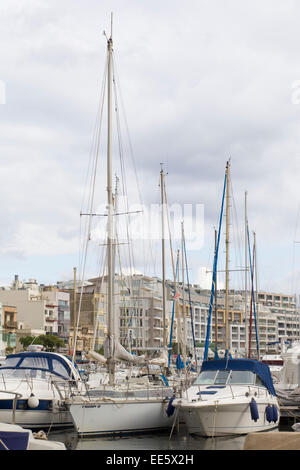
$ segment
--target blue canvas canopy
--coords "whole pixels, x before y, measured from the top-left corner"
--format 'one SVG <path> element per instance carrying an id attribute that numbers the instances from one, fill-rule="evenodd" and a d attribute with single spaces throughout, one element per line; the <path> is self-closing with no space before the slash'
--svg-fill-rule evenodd
<path id="1" fill-rule="evenodd" d="M 269 367 L 265 364 L 254 359 L 220 359 L 218 360 L 203 361 L 201 371 L 216 370 L 222 370 L 245 371 L 250 371 L 258 375 L 262 381 L 265 386 L 272 395 L 277 396 L 274 388 L 272 379 Z"/>
<path id="2" fill-rule="evenodd" d="M 55 353 L 47 352 L 19 352 L 21 353 L 12 354 L 8 355 L 4 363 L 0 368 L 0 370 L 12 369 L 16 369 L 20 370 L 25 369 L 40 370 L 51 373 L 64 378 L 74 378 L 73 373 L 71 369 L 72 364 L 70 360 L 64 356 Z"/>

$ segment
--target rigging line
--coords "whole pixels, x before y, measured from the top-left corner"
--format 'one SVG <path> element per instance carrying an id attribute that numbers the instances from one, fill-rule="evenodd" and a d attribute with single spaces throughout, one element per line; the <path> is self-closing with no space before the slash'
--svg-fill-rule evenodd
<path id="1" fill-rule="evenodd" d="M 254 295 L 254 290 L 252 290 L 253 304 L 254 313 L 255 327 L 256 336 L 257 356 L 259 360 L 260 354 L 259 339 L 257 323 L 256 309 L 256 305 Z M 251 246 L 250 241 L 249 228 L 247 224 L 248 247 L 249 253 L 249 259 L 250 269 L 251 277 L 253 274 L 253 268 L 251 260 Z"/>
<path id="2" fill-rule="evenodd" d="M 89 241 L 89 237 L 91 228 L 92 220 L 92 216 L 90 216 L 86 224 L 87 230 L 87 234 L 84 251 L 83 252 L 82 270 L 81 281 L 81 289 L 79 301 L 79 305 L 77 315 L 77 320 L 76 331 L 73 348 L 73 356 L 72 361 L 75 362 L 76 349 L 78 332 L 81 310 L 82 301 L 83 295 L 83 290 L 86 264 Z M 105 89 L 103 87 L 102 92 L 103 92 L 101 110 L 100 116 L 98 141 L 95 149 L 96 151 L 94 163 L 94 173 L 91 179 L 92 185 L 90 196 L 90 213 L 92 213 L 93 209 L 95 190 L 95 186 L 97 170 L 99 157 L 100 141 L 100 133 L 103 115 Z"/>
<path id="3" fill-rule="evenodd" d="M 126 287 L 126 281 L 124 281 L 124 279 L 122 269 L 121 256 L 120 251 L 119 238 L 118 233 L 116 228 L 116 235 L 117 251 L 119 263 L 120 277 L 120 281 L 122 292 L 123 308 L 125 320 L 125 332 L 128 331 L 128 322 L 127 315 L 125 315 L 126 309 L 126 305 L 124 291 L 124 283 Z M 121 305 L 121 300 L 120 303 Z M 120 310 L 121 312 L 121 307 Z"/>
<path id="4" fill-rule="evenodd" d="M 143 206 L 143 201 L 141 189 L 140 188 L 138 174 L 134 155 L 132 143 L 130 136 L 129 128 L 125 110 L 121 87 L 117 68 L 117 64 L 115 62 L 115 74 L 118 85 L 120 96 L 121 105 L 122 111 L 124 115 L 124 120 L 127 132 L 130 151 L 131 157 L 133 162 L 133 166 L 135 174 L 138 192 L 139 194 L 140 202 Z M 116 55 L 114 52 L 114 56 Z"/>
<path id="5" fill-rule="evenodd" d="M 164 191 L 165 208 L 167 216 L 167 221 L 169 237 L 170 249 L 171 259 L 172 263 L 173 277 L 175 285 L 176 287 L 177 270 L 177 266 L 175 271 L 174 256 L 174 254 L 172 244 L 172 238 L 170 226 L 169 211 L 169 207 L 167 198 L 165 181 L 165 179 L 163 183 L 164 185 L 163 191 Z M 178 331 L 178 338 L 179 336 L 179 328 L 181 328 L 181 322 L 179 321 L 177 303 L 176 304 L 175 308 L 176 310 L 177 323 Z M 172 319 L 169 319 L 169 328 L 171 331 Z M 164 210 L 163 206 L 161 210 Z"/>
<path id="6" fill-rule="evenodd" d="M 99 132 L 100 126 L 99 128 L 99 123 L 101 123 L 102 119 L 101 117 L 103 113 L 103 101 L 104 91 L 106 86 L 107 74 L 107 65 L 108 57 L 106 57 L 106 61 L 104 71 L 99 99 L 99 104 L 98 102 L 97 110 L 96 119 L 92 136 L 92 141 L 91 145 L 89 163 L 85 179 L 84 187 L 90 187 L 90 185 L 87 185 L 88 178 L 90 173 L 91 163 L 95 150 L 97 146 Z M 82 199 L 83 199 L 81 208 L 81 212 L 83 212 L 84 194 Z"/>
<path id="7" fill-rule="evenodd" d="M 241 242 L 239 232 L 239 228 L 237 210 L 236 205 L 233 188 L 232 182 L 230 180 L 230 186 L 232 199 L 233 213 L 233 219 L 232 219 L 234 223 L 233 226 L 233 236 L 235 240 L 234 246 L 236 259 L 239 265 L 241 266 L 243 265 L 242 261 L 241 246 Z M 241 287 L 243 284 L 242 273 L 240 272 L 239 271 L 238 277 L 240 277 L 239 281 Z"/>
<path id="8" fill-rule="evenodd" d="M 260 271 L 259 273 L 260 267 L 260 263 L 257 261 L 259 260 L 258 251 L 257 239 L 256 237 L 255 244 L 255 268 L 256 286 L 256 290 L 257 296 L 260 289 Z M 257 304 L 257 301 L 258 297 L 257 297 L 256 302 Z"/>
<path id="9" fill-rule="evenodd" d="M 169 237 L 170 248 L 172 265 L 173 277 L 175 281 L 176 278 L 175 266 L 174 261 L 174 256 L 172 244 L 172 238 L 170 226 L 169 211 L 168 200 L 167 202 L 166 188 L 165 181 L 163 190 L 164 192 L 165 205 L 165 209 L 167 217 L 167 221 Z M 164 209 L 162 206 L 162 210 L 164 210 Z"/>
<path id="10" fill-rule="evenodd" d="M 114 69 L 114 76 L 115 80 L 114 84 L 118 86 L 119 93 L 121 105 L 121 107 L 123 114 L 129 147 L 135 176 L 138 193 L 139 200 L 143 208 L 143 203 L 142 194 L 140 188 L 139 181 L 136 164 L 134 156 L 133 148 L 129 130 L 128 123 L 125 110 L 120 82 L 114 53 L 114 61 L 113 65 Z M 146 272 L 146 253 L 147 253 L 145 237 L 142 235 L 141 243 L 142 247 L 142 254 L 143 258 L 144 272 Z M 135 269 L 136 267 L 134 252 L 133 244 L 131 241 L 131 250 L 132 264 Z M 142 224 L 142 230 L 144 230 L 144 225 L 146 224 Z M 150 243 L 150 250 L 151 248 L 151 241 Z M 117 97 L 117 92 L 115 92 L 115 93 Z"/>
<path id="11" fill-rule="evenodd" d="M 84 187 L 86 190 L 87 186 L 91 191 L 92 183 L 92 176 L 94 172 L 96 150 L 97 148 L 97 143 L 100 139 L 101 123 L 102 123 L 103 109 L 104 97 L 107 75 L 107 58 L 106 60 L 106 64 L 104 69 L 104 73 L 102 82 L 101 91 L 99 99 L 99 103 L 97 108 L 97 112 L 95 124 L 93 133 L 88 166 L 85 179 Z M 81 253 L 81 244 L 83 243 L 81 238 L 82 234 L 82 221 L 80 217 L 80 230 L 79 253 Z M 85 201 L 85 195 L 83 192 L 82 199 L 81 209 L 80 213 L 82 213 Z M 88 192 L 87 206 L 89 207 L 90 195 Z M 79 257 L 79 267 L 81 265 L 80 256 Z M 87 221 L 85 221 L 85 229 L 87 225 Z M 88 179 L 90 176 L 90 181 L 88 185 Z M 91 166 L 93 161 L 93 167 Z"/>
<path id="12" fill-rule="evenodd" d="M 89 173 L 90 177 L 89 186 L 90 190 L 88 194 L 87 203 L 87 207 L 92 208 L 92 202 L 94 197 L 95 185 L 95 181 L 97 168 L 99 157 L 100 138 L 103 115 L 103 111 L 105 98 L 105 94 L 106 74 L 104 75 L 101 92 L 101 99 L 98 107 L 97 116 L 97 124 L 98 126 L 93 137 L 93 150 L 94 154 L 93 159 L 93 165 L 91 155 L 89 165 L 89 169 L 86 178 L 86 185 L 87 183 Z M 86 240 L 90 234 L 88 231 L 90 226 L 87 218 L 82 228 L 81 220 L 82 218 L 80 216 L 80 235 L 82 238 L 80 242 L 81 246 L 80 249 L 81 255 L 79 263 L 79 272 L 81 272 L 83 264 L 84 256 L 84 245 Z M 81 208 L 81 212 L 82 214 L 84 201 L 83 200 Z M 92 209 L 89 210 L 92 212 Z"/>
<path id="13" fill-rule="evenodd" d="M 176 291 L 176 282 L 178 279 L 179 255 L 177 256 L 176 267 L 176 271 L 174 281 L 174 285 L 175 283 L 172 311 L 171 319 L 170 332 L 169 348 L 168 359 L 168 368 L 170 368 L 171 359 L 173 334 L 174 318 L 175 311 L 176 297 L 177 292 Z M 180 328 L 181 328 L 181 324 L 178 323 L 178 320 L 177 322 L 177 340 L 178 340 Z"/>
<path id="14" fill-rule="evenodd" d="M 295 263 L 295 244 L 297 235 L 298 223 L 299 217 L 300 205 L 298 205 L 296 220 L 294 235 L 293 241 L 292 260 L 292 269 L 291 288 L 291 294 L 295 293 L 296 291 L 297 286 L 298 282 L 296 278 Z"/>
<path id="15" fill-rule="evenodd" d="M 215 250 L 213 268 L 212 284 L 209 308 L 209 312 L 207 320 L 207 324 L 206 335 L 204 355 L 204 360 L 207 360 L 208 356 L 209 343 L 210 339 L 211 331 L 211 322 L 212 312 L 214 300 L 214 296 L 216 280 L 217 272 L 218 260 L 220 241 L 221 235 L 221 231 L 223 216 L 225 194 L 227 183 L 227 173 L 225 173 L 225 177 L 224 182 L 222 199 L 220 215 L 219 216 L 219 225 L 218 230 L 217 245 Z"/>
<path id="16" fill-rule="evenodd" d="M 116 60 L 115 59 L 116 55 L 114 52 L 114 64 L 113 62 L 114 72 L 115 84 L 117 84 L 118 89 L 120 98 L 121 108 L 123 115 L 127 137 L 129 145 L 130 154 L 133 166 L 136 182 L 140 204 L 144 207 L 143 204 L 143 200 L 139 182 L 139 180 L 136 163 L 134 155 L 132 143 L 130 134 L 129 129 L 124 103 L 120 81 L 118 71 Z M 146 272 L 146 253 L 145 240 L 142 236 L 142 249 L 144 269 Z M 135 267 L 135 262 L 132 250 L 133 264 Z M 133 251 L 133 246 L 132 249 Z"/>
<path id="17" fill-rule="evenodd" d="M 192 310 L 191 297 L 190 286 L 188 269 L 187 256 L 185 239 L 183 236 L 184 258 L 185 256 L 186 272 L 188 289 L 189 303 L 190 309 L 191 325 L 193 342 L 195 359 L 196 367 L 197 369 L 197 363 L 196 344 L 195 333 L 194 329 L 193 314 Z"/>
<path id="18" fill-rule="evenodd" d="M 102 293 L 101 294 L 102 286 L 103 282 L 105 273 L 105 267 L 107 256 L 107 250 L 105 250 L 106 254 L 105 254 L 102 272 L 102 276 L 100 276 L 100 272 L 99 271 L 99 276 L 101 280 L 100 282 L 99 291 L 98 296 L 99 294 L 98 301 L 98 306 L 96 315 L 96 319 L 95 323 L 93 339 L 92 346 L 92 350 L 95 350 L 95 347 L 97 334 L 99 322 L 99 318 L 100 314 Z"/>
<path id="19" fill-rule="evenodd" d="M 117 128 L 119 151 L 120 162 L 122 178 L 123 193 L 126 201 L 126 206 L 128 214 L 129 212 L 128 196 L 125 167 L 124 164 L 123 150 L 121 129 L 120 122 L 118 102 L 118 98 L 117 94 L 115 76 L 115 63 L 113 59 L 112 63 L 113 67 L 113 81 L 115 101 L 115 105 Z M 129 258 L 129 266 L 134 268 L 134 258 L 132 241 L 132 237 L 130 236 L 129 223 L 129 214 L 126 218 L 126 225 L 127 237 L 129 248 L 128 252 Z"/>
<path id="20" fill-rule="evenodd" d="M 157 260 L 158 256 L 156 246 L 156 239 L 154 235 L 154 231 L 156 226 L 154 228 L 153 224 L 153 220 L 151 220 L 151 225 L 150 222 L 151 213 L 149 212 L 148 220 L 146 222 L 148 230 L 148 237 L 147 237 L 149 245 L 149 270 L 150 268 L 150 264 L 152 264 L 153 268 L 153 272 L 155 277 L 158 277 Z M 155 207 L 159 207 L 160 203 L 160 194 L 156 192 L 156 200 L 154 208 Z M 155 214 L 153 210 L 152 215 Z M 151 230 L 153 235 L 152 237 L 151 232 Z M 156 219 L 155 218 L 155 222 L 156 224 Z"/>

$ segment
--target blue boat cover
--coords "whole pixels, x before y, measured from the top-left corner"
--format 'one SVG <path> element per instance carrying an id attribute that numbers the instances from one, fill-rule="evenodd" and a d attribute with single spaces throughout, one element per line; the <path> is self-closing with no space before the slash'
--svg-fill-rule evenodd
<path id="1" fill-rule="evenodd" d="M 22 352 L 8 355 L 6 359 L 14 358 L 19 359 L 14 366 L 4 365 L 0 367 L 0 370 L 5 369 L 20 369 L 24 368 L 27 369 L 43 370 L 48 371 L 52 373 L 61 377 L 66 378 L 66 373 L 71 379 L 73 376 L 70 365 L 72 364 L 69 358 L 65 356 L 63 357 L 54 353 L 41 351 L 43 352 Z M 29 358 L 37 360 L 39 359 L 43 360 L 44 366 L 41 365 L 40 368 L 36 363 L 34 367 L 32 367 L 29 365 L 24 365 L 23 361 Z M 65 375 L 56 371 L 54 367 L 55 362 L 55 361 L 61 364 L 66 372 Z M 46 365 L 47 363 L 47 367 L 43 367 Z"/>
<path id="2" fill-rule="evenodd" d="M 220 359 L 218 360 L 213 360 L 203 361 L 201 371 L 216 370 L 223 370 L 246 371 L 250 371 L 258 375 L 262 381 L 265 386 L 272 395 L 277 396 L 274 388 L 271 374 L 268 365 L 254 359 Z"/>
<path id="3" fill-rule="evenodd" d="M 27 450 L 29 438 L 29 432 L 17 432 L 5 431 L 1 431 L 0 434 L 0 450 Z"/>

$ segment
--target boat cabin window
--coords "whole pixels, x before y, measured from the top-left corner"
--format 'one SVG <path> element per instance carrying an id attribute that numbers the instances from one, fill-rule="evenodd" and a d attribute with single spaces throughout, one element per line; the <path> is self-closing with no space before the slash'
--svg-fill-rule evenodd
<path id="1" fill-rule="evenodd" d="M 3 367 L 15 367 L 19 361 L 21 359 L 18 357 L 13 357 L 9 358 L 6 358 L 2 366 Z"/>
<path id="2" fill-rule="evenodd" d="M 65 378 L 69 378 L 69 374 L 67 370 L 62 363 L 54 359 L 52 359 L 53 372 L 62 376 Z"/>
<path id="3" fill-rule="evenodd" d="M 72 375 L 67 365 L 65 365 L 60 361 L 53 357 L 37 356 L 29 356 L 21 357 L 19 356 L 17 357 L 6 358 L 6 359 L 3 365 L 0 369 L 2 374 L 4 373 L 7 376 L 22 376 L 28 374 L 32 377 L 45 376 L 45 373 L 50 374 L 54 374 L 65 379 L 69 379 Z M 19 366 L 16 368 L 17 364 Z"/>
<path id="4" fill-rule="evenodd" d="M 200 373 L 200 374 L 194 383 L 194 385 L 231 385 L 236 384 L 255 385 L 263 385 L 262 381 L 259 376 L 255 374 L 251 371 L 243 371 L 221 370 L 213 370 L 209 371 L 204 371 Z"/>
<path id="5" fill-rule="evenodd" d="M 205 384 L 210 385 L 214 383 L 217 372 L 218 371 L 202 371 L 194 383 L 194 385 L 200 385 Z"/>
<path id="6" fill-rule="evenodd" d="M 232 371 L 230 379 L 228 383 L 231 384 L 247 384 L 251 385 L 254 384 L 255 376 L 255 374 L 253 372 L 249 371 Z"/>
<path id="7" fill-rule="evenodd" d="M 224 370 L 219 370 L 214 383 L 218 385 L 224 385 L 226 384 L 228 379 L 231 372 L 232 371 Z"/>
<path id="8" fill-rule="evenodd" d="M 49 369 L 48 361 L 47 358 L 43 357 L 25 357 L 20 365 L 21 368 L 25 368 L 44 369 Z"/>

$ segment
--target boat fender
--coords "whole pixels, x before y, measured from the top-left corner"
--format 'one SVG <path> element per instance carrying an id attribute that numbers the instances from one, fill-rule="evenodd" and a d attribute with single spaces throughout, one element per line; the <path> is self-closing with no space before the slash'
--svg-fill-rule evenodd
<path id="1" fill-rule="evenodd" d="M 251 418 L 256 422 L 259 418 L 258 408 L 257 403 L 253 397 L 250 403 Z"/>
<path id="2" fill-rule="evenodd" d="M 274 421 L 274 414 L 273 407 L 271 405 L 267 405 L 266 410 L 266 418 L 269 423 L 272 423 L 270 422 Z"/>
<path id="3" fill-rule="evenodd" d="M 173 401 L 175 397 L 171 397 L 171 399 L 169 401 L 166 412 L 168 416 L 168 417 L 172 416 L 175 410 L 175 408 L 172 404 Z"/>
<path id="4" fill-rule="evenodd" d="M 31 395 L 28 399 L 27 402 L 29 408 L 33 409 L 38 407 L 39 405 L 39 399 L 32 394 Z"/>
<path id="5" fill-rule="evenodd" d="M 278 410 L 276 406 L 274 405 L 272 405 L 273 411 L 273 419 L 274 423 L 276 423 L 278 419 Z"/>

